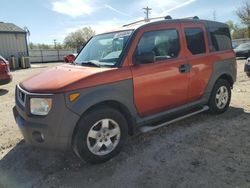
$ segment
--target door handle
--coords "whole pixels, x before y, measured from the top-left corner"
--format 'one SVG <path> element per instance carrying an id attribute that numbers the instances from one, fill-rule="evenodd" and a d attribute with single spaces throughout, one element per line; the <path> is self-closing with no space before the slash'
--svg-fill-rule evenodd
<path id="1" fill-rule="evenodd" d="M 186 73 L 191 71 L 192 67 L 192 65 L 190 64 L 183 64 L 179 66 L 179 72 L 182 73 Z"/>

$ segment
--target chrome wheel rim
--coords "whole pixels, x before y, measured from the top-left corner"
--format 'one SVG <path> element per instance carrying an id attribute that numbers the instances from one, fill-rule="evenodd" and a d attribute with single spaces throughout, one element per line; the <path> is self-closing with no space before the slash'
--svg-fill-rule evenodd
<path id="1" fill-rule="evenodd" d="M 87 138 L 87 145 L 89 150 L 95 155 L 104 155 L 108 154 L 114 150 L 117 146 L 120 140 L 121 131 L 119 126 L 118 123 L 111 119 L 101 119 L 92 126 L 88 133 Z"/>
<path id="2" fill-rule="evenodd" d="M 224 107 L 227 105 L 229 97 L 229 93 L 227 87 L 223 86 L 222 86 L 217 90 L 215 100 L 216 106 L 220 109 L 226 108 Z"/>

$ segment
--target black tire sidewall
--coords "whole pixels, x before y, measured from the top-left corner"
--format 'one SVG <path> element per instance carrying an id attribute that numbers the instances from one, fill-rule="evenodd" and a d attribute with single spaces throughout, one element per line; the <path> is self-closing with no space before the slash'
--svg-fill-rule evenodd
<path id="1" fill-rule="evenodd" d="M 87 162 L 95 164 L 95 163 L 99 163 L 104 162 L 110 159 L 119 153 L 121 149 L 125 142 L 128 133 L 128 129 L 127 122 L 123 115 L 118 111 L 114 109 L 109 107 L 102 106 L 97 109 L 93 110 L 86 115 L 82 117 L 78 123 L 78 127 L 74 140 L 74 147 L 78 156 L 79 157 Z M 115 149 L 108 154 L 99 156 L 94 154 L 88 149 L 87 142 L 87 136 L 89 131 L 94 124 L 100 120 L 107 118 L 108 118 L 113 120 L 118 123 L 121 133 L 119 142 Z"/>
<path id="2" fill-rule="evenodd" d="M 229 82 L 223 79 L 218 79 L 220 80 L 217 80 L 215 84 L 210 97 L 209 104 L 210 112 L 213 114 L 220 114 L 225 112 L 228 108 L 231 101 L 231 88 Z M 226 106 L 222 109 L 218 108 L 215 101 L 216 95 L 219 88 L 223 86 L 225 86 L 227 88 L 228 92 L 228 100 Z"/>

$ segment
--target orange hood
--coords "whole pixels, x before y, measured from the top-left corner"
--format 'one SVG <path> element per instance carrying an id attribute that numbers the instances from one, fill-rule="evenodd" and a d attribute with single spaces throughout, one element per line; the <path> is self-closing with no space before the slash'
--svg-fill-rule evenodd
<path id="1" fill-rule="evenodd" d="M 107 83 L 113 82 L 130 78 L 130 71 L 126 68 L 106 68 L 90 67 L 70 65 L 61 65 L 50 69 L 33 76 L 21 82 L 20 85 L 21 87 L 29 92 L 34 93 L 59 93 L 81 89 Z"/>

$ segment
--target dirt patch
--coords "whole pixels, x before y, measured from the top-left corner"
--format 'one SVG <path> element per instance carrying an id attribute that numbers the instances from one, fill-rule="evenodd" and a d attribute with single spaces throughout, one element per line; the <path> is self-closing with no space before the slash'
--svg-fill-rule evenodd
<path id="1" fill-rule="evenodd" d="M 14 78 L 13 82 L 0 88 L 9 91 L 2 95 L 0 90 L 0 102 L 1 106 L 0 111 L 1 116 L 0 125 L 0 187 L 86 187 L 84 186 L 93 187 L 250 187 L 250 80 L 243 71 L 244 61 L 238 61 L 238 78 L 233 90 L 230 109 L 224 114 L 217 116 L 213 116 L 206 113 L 200 114 L 149 133 L 130 138 L 122 152 L 118 156 L 104 164 L 96 165 L 92 165 L 80 162 L 72 153 L 64 153 L 42 150 L 25 145 L 21 135 L 15 124 L 11 110 L 14 104 L 14 88 L 16 83 L 30 75 L 48 68 L 55 64 L 38 65 L 35 69 L 31 69 L 13 72 Z"/>
<path id="2" fill-rule="evenodd" d="M 14 71 L 12 71 L 13 79 L 13 81 L 9 84 L 0 86 L 0 159 L 12 148 L 19 142 L 23 139 L 16 125 L 15 121 L 13 117 L 12 109 L 14 105 L 15 97 L 15 88 L 16 84 L 20 82 L 22 80 L 49 68 L 55 66 L 62 64 L 60 63 L 46 63 L 42 64 L 36 64 L 32 65 L 32 68 L 28 69 L 22 69 Z M 36 68 L 39 67 L 41 68 Z"/>

